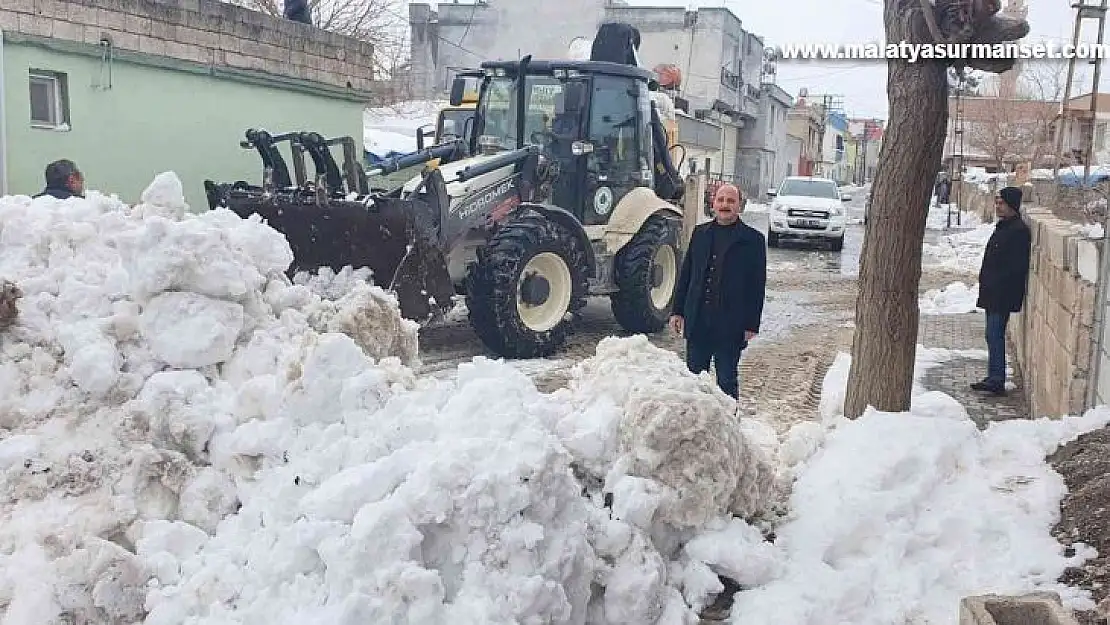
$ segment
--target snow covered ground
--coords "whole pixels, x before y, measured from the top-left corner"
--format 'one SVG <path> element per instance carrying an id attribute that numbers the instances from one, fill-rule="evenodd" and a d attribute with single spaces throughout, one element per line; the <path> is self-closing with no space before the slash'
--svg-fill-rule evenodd
<path id="1" fill-rule="evenodd" d="M 283 238 L 263 224 L 222 210 L 187 215 L 176 175 L 162 174 L 133 208 L 94 192 L 86 201 L 0 197 L 0 276 L 20 284 L 18 321 L 0 337 L 0 623 L 15 625 L 65 622 L 174 624 L 287 623 L 629 624 L 696 625 L 698 612 L 722 589 L 718 574 L 740 582 L 731 622 L 787 625 L 954 623 L 958 600 L 966 594 L 1049 589 L 1082 607 L 1084 596 L 1054 582 L 1064 568 L 1090 555 L 1083 547 L 1070 560 L 1049 533 L 1064 486 L 1043 460 L 1058 444 L 1110 421 L 1110 410 L 1057 421 L 997 423 L 980 432 L 950 396 L 919 392 L 908 415 L 870 414 L 852 422 L 839 417 L 849 359 L 842 353 L 825 380 L 821 422 L 801 423 L 779 438 L 760 416 L 740 419 L 708 375 L 692 376 L 675 353 L 650 345 L 644 337 L 604 339 L 592 357 L 576 365 L 566 388 L 541 394 L 526 374 L 508 364 L 477 358 L 449 379 L 416 376 L 416 328 L 400 318 L 394 298 L 352 273 L 284 278 L 291 254 Z M 784 499 L 790 510 L 769 543 L 763 531 Z M 920 350 L 918 373 L 953 354 Z"/>
<path id="2" fill-rule="evenodd" d="M 957 206 L 948 204 L 937 204 L 934 196 L 929 208 L 926 228 L 930 230 L 961 229 L 968 229 L 983 225 L 977 213 L 971 211 L 959 210 Z"/>
<path id="3" fill-rule="evenodd" d="M 430 124 L 434 128 L 439 110 L 449 103 L 445 101 L 435 101 L 416 100 L 399 103 L 391 106 L 366 108 L 363 117 L 364 140 L 365 150 L 379 158 L 386 158 L 394 154 L 408 154 L 417 150 L 417 133 L 420 128 Z"/>
<path id="4" fill-rule="evenodd" d="M 970 229 L 940 236 L 936 244 L 925 243 L 923 247 L 923 264 L 929 267 L 976 275 L 980 268 L 986 244 L 996 227 L 993 223 L 979 225 Z"/>

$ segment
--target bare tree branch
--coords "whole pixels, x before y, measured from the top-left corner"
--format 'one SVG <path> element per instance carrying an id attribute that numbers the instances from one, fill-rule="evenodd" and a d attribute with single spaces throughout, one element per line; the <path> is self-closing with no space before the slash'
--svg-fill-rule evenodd
<path id="1" fill-rule="evenodd" d="M 1019 71 L 1017 92 L 1014 97 L 992 99 L 975 108 L 974 117 L 969 117 L 967 125 L 969 143 L 977 149 L 989 155 L 1001 171 L 1008 164 L 1030 162 L 1034 168 L 1039 166 L 1040 161 L 1054 151 L 1053 138 L 1053 126 L 1066 81 L 1066 64 L 1046 61 L 1033 63 L 1023 63 Z"/>

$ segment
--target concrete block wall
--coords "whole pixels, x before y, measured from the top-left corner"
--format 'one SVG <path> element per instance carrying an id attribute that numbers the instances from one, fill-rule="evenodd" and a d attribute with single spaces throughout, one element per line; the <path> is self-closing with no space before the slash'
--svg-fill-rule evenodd
<path id="1" fill-rule="evenodd" d="M 0 30 L 97 46 L 106 35 L 118 50 L 143 53 L 202 64 L 256 71 L 279 76 L 313 81 L 340 88 L 369 92 L 374 77 L 373 44 L 303 24 L 267 15 L 215 0 L 5 0 L 0 11 Z"/>
<path id="2" fill-rule="evenodd" d="M 1094 360 L 1095 314 L 1099 268 L 1100 243 L 1077 234 L 1072 223 L 1055 217 L 1050 210 L 1034 205 L 1024 205 L 1023 214 L 1032 234 L 1032 251 L 1025 303 L 1022 312 L 1012 317 L 1009 328 L 1011 362 L 1020 368 L 1033 415 L 1054 417 L 1084 412 L 1089 385 L 1093 383 L 1092 366 Z M 993 194 L 968 184 L 963 191 L 961 209 L 979 211 L 983 217 L 993 219 Z"/>

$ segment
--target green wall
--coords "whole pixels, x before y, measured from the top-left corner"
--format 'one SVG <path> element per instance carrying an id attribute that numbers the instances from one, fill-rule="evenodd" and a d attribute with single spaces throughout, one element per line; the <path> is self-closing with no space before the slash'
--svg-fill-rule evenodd
<path id="1" fill-rule="evenodd" d="M 207 178 L 220 182 L 261 181 L 261 161 L 256 152 L 238 147 L 248 127 L 261 127 L 275 133 L 293 130 L 317 131 L 327 137 L 348 135 L 354 138 L 360 158 L 363 153 L 362 113 L 364 105 L 354 97 L 310 95 L 283 84 L 268 85 L 164 67 L 153 67 L 116 58 L 111 65 L 111 89 L 96 88 L 102 71 L 100 58 L 32 43 L 7 41 L 4 45 L 5 114 L 8 137 L 8 193 L 33 195 L 42 189 L 44 165 L 59 158 L 73 159 L 86 176 L 86 188 L 116 195 L 132 204 L 158 172 L 173 170 L 181 178 L 191 210 L 208 210 L 202 182 Z M 30 68 L 67 73 L 71 131 L 31 128 L 28 72 Z M 306 161 L 311 175 L 311 160 Z"/>

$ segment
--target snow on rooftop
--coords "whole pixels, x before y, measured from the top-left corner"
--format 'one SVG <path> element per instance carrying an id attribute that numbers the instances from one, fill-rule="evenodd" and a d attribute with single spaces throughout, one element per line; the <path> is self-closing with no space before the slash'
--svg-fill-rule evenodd
<path id="1" fill-rule="evenodd" d="M 92 191 L 85 199 L 0 197 L 0 273 L 23 290 L 17 322 L 0 336 L 0 619 L 18 625 L 58 622 L 231 623 L 442 623 L 691 624 L 722 588 L 718 573 L 740 582 L 732 623 L 953 623 L 960 596 L 985 592 L 1060 591 L 1071 604 L 1083 605 L 1084 595 L 1054 583 L 1061 570 L 1091 554 L 1082 546 L 1070 560 L 1049 533 L 1065 486 L 1043 459 L 1058 444 L 1110 420 L 1107 410 L 1057 421 L 997 423 L 980 433 L 952 397 L 918 388 L 909 414 L 839 418 L 849 360 L 843 353 L 825 379 L 821 421 L 799 424 L 780 439 L 760 418 L 739 418 L 708 374 L 692 376 L 678 356 L 638 337 L 606 339 L 572 371 L 567 388 L 543 395 L 526 375 L 508 363 L 476 358 L 449 380 L 415 376 L 416 327 L 399 316 L 396 301 L 357 271 L 284 277 L 292 255 L 284 238 L 260 221 L 222 211 L 188 214 L 176 175 L 162 174 L 134 208 Z M 773 544 L 762 533 L 767 511 L 787 495 L 790 511 Z M 919 372 L 953 354 L 919 349 Z"/>

